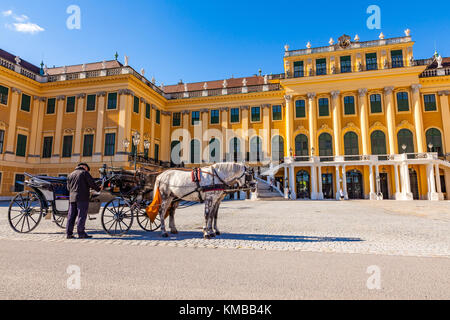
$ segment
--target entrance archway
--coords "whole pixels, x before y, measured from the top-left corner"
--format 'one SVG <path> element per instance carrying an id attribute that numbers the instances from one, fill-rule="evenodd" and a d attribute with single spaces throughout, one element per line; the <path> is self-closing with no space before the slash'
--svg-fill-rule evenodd
<path id="1" fill-rule="evenodd" d="M 322 192 L 324 196 L 324 199 L 334 199 L 335 197 L 334 191 L 333 174 L 331 173 L 326 173 L 322 174 Z"/>
<path id="2" fill-rule="evenodd" d="M 296 178 L 297 195 L 297 199 L 310 199 L 310 177 L 308 172 L 303 170 L 302 170 L 297 173 Z"/>
<path id="3" fill-rule="evenodd" d="M 364 199 L 363 184 L 363 177 L 361 172 L 357 170 L 351 170 L 346 173 L 347 181 L 347 190 L 348 198 L 351 199 Z"/>
<path id="4" fill-rule="evenodd" d="M 409 170 L 410 180 L 410 184 L 411 192 L 413 195 L 414 200 L 419 200 L 420 196 L 419 194 L 418 179 L 417 173 L 414 169 L 410 168 Z"/>

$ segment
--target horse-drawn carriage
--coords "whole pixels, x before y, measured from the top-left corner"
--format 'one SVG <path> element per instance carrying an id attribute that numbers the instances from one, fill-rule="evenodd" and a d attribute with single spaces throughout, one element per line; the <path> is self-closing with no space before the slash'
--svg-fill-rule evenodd
<path id="1" fill-rule="evenodd" d="M 160 226 L 159 218 L 151 222 L 144 210 L 152 200 L 153 188 L 158 173 L 144 169 L 134 172 L 111 168 L 104 166 L 100 170 L 101 178 L 96 180 L 97 185 L 103 184 L 103 191 L 91 193 L 88 212 L 90 221 L 101 213 L 101 220 L 103 228 L 110 235 L 122 235 L 130 231 L 135 216 L 142 230 L 151 232 L 157 230 Z M 26 174 L 27 180 L 23 183 L 28 189 L 18 194 L 12 199 L 9 207 L 8 216 L 9 223 L 13 230 L 19 233 L 28 233 L 34 230 L 39 224 L 42 218 L 51 214 L 56 225 L 64 229 L 66 225 L 69 208 L 69 192 L 67 188 L 67 178 L 63 177 L 59 178 Z"/>

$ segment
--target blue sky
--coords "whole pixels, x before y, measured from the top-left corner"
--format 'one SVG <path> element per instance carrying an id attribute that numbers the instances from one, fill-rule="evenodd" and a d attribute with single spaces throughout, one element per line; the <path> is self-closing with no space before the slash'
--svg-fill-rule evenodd
<path id="1" fill-rule="evenodd" d="M 262 69 L 263 74 L 283 72 L 283 46 L 288 43 L 292 49 L 302 49 L 309 40 L 313 46 L 326 46 L 331 36 L 336 39 L 345 33 L 353 37 L 358 34 L 362 41 L 377 39 L 381 31 L 388 37 L 404 36 L 404 29 L 410 28 L 415 42 L 415 58 L 429 58 L 436 48 L 442 56 L 450 56 L 450 1 L 438 0 L 429 2 L 377 1 L 340 1 L 325 2 L 246 0 L 237 1 L 169 0 L 160 1 L 84 0 L 50 0 L 46 1 L 24 0 L 2 0 L 0 4 L 0 47 L 37 65 L 43 60 L 50 67 L 113 59 L 116 50 L 122 63 L 124 53 L 130 57 L 130 63 L 136 70 L 145 69 L 147 78 L 155 77 L 158 83 L 173 84 L 181 79 L 186 82 L 210 80 L 253 75 Z M 70 30 L 65 26 L 68 15 L 65 10 L 71 5 L 78 5 L 81 10 L 81 30 Z M 365 11 L 372 4 L 381 7 L 381 30 L 371 30 L 365 25 L 369 15 Z M 33 30 L 38 31 L 32 34 L 28 32 Z"/>

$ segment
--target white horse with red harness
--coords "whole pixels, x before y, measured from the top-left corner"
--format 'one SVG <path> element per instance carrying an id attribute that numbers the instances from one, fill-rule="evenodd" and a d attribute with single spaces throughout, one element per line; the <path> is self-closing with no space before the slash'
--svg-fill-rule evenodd
<path id="1" fill-rule="evenodd" d="M 254 191 L 256 184 L 254 183 L 253 170 L 240 163 L 219 163 L 211 166 L 199 169 L 189 170 L 169 170 L 162 173 L 156 179 L 154 190 L 154 200 L 147 211 L 151 217 L 151 212 L 160 214 L 162 237 L 168 237 L 165 226 L 164 219 L 169 215 L 169 227 L 172 234 L 178 234 L 175 223 L 174 215 L 180 201 L 184 201 L 205 203 L 205 215 L 204 238 L 208 239 L 221 234 L 217 227 L 217 214 L 221 202 L 225 197 L 227 193 L 244 189 Z"/>

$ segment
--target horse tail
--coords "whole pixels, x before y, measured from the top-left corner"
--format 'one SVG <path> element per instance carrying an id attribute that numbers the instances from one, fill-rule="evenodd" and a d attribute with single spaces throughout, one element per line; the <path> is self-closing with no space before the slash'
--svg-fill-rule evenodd
<path id="1" fill-rule="evenodd" d="M 152 203 L 146 208 L 146 213 L 152 223 L 154 222 L 159 212 L 160 206 L 161 208 L 162 199 L 161 194 L 159 190 L 159 185 L 158 180 L 155 184 L 153 199 Z"/>

